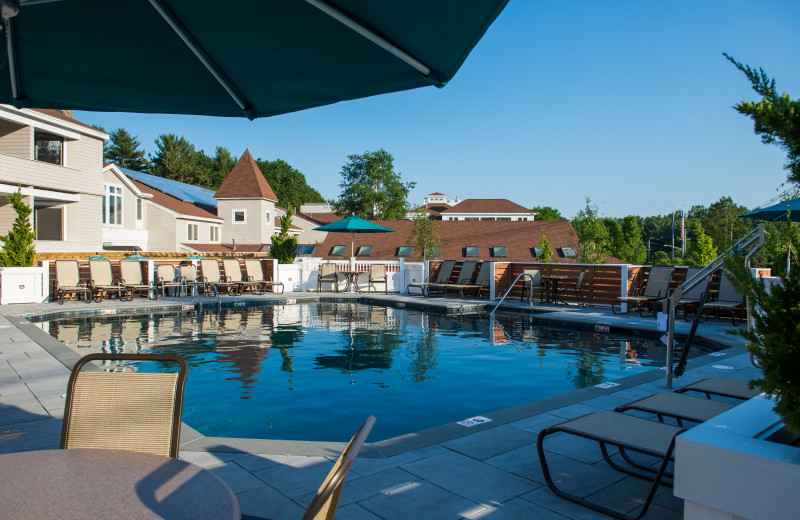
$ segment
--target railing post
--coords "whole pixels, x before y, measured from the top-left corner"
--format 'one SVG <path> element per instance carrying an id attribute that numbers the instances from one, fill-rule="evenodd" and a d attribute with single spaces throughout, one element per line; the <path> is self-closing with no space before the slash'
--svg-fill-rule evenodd
<path id="1" fill-rule="evenodd" d="M 489 283 L 489 301 L 495 301 L 496 299 L 495 294 L 496 296 L 496 268 L 497 262 L 491 262 L 490 268 Z"/>
<path id="2" fill-rule="evenodd" d="M 404 257 L 399 257 L 399 271 L 398 278 L 400 283 L 400 287 L 398 289 L 398 293 L 402 294 L 404 292 L 406 285 L 406 278 L 407 280 L 406 271 L 406 267 Z M 397 285 L 393 282 L 393 289 Z M 387 271 L 387 278 L 388 276 L 388 268 Z"/>
<path id="3" fill-rule="evenodd" d="M 620 286 L 620 296 L 624 298 L 628 297 L 628 281 L 629 277 L 628 272 L 628 265 L 626 264 L 620 266 L 620 275 L 621 279 Z M 627 313 L 627 304 L 623 299 L 620 308 L 622 314 Z"/>

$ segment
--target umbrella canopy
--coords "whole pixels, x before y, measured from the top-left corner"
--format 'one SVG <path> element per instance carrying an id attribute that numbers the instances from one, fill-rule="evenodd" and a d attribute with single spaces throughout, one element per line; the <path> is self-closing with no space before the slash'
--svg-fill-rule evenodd
<path id="1" fill-rule="evenodd" d="M 89 257 L 88 256 L 87 260 L 108 260 L 108 258 L 104 256 L 100 255 L 93 255 Z"/>
<path id="2" fill-rule="evenodd" d="M 740 215 L 743 218 L 749 218 L 758 220 L 777 221 L 785 220 L 789 212 L 791 221 L 800 222 L 800 198 L 790 200 L 778 203 L 768 207 L 755 210 L 751 212 Z"/>
<path id="3" fill-rule="evenodd" d="M 147 257 L 143 256 L 139 254 L 135 254 L 122 258 L 122 260 L 147 260 Z"/>
<path id="4" fill-rule="evenodd" d="M 392 230 L 361 218 L 355 215 L 351 215 L 341 220 L 334 222 L 315 228 L 316 231 L 339 232 L 351 232 L 351 253 L 355 257 L 354 242 L 354 233 L 376 233 L 395 232 Z"/>
<path id="5" fill-rule="evenodd" d="M 193 254 L 195 255 L 186 256 L 188 257 L 183 258 L 183 260 L 201 260 L 207 258 L 204 256 L 199 255 Z"/>
<path id="6" fill-rule="evenodd" d="M 243 116 L 254 119 L 372 95 L 432 85 L 442 88 L 455 74 L 465 59 L 509 0 L 410 0 L 398 1 L 330 0 L 283 1 L 279 0 L 194 1 L 160 0 L 139 1 L 119 0 L 22 1 L 15 15 L 15 0 L 6 0 L 2 11 L 8 22 L 0 84 L 0 103 L 9 103 L 17 107 Z"/>

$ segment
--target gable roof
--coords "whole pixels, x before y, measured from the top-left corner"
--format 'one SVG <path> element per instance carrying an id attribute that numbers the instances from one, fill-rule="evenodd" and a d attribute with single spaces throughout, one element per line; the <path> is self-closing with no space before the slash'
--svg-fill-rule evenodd
<path id="1" fill-rule="evenodd" d="M 417 207 L 414 211 L 422 210 L 431 215 L 437 215 L 452 207 L 445 203 L 432 203 Z"/>
<path id="2" fill-rule="evenodd" d="M 443 213 L 455 213 L 459 214 L 466 213 L 494 214 L 503 213 L 533 213 L 530 209 L 515 203 L 507 199 L 467 199 L 441 212 Z"/>
<path id="3" fill-rule="evenodd" d="M 247 149 L 228 175 L 214 196 L 217 199 L 225 198 L 230 199 L 235 199 L 262 198 L 277 202 L 278 199 L 257 164 Z"/>
<path id="4" fill-rule="evenodd" d="M 173 180 L 120 167 L 119 170 L 135 181 L 167 194 L 176 199 L 186 202 L 211 206 L 216 206 L 217 202 L 214 198 L 214 191 L 204 188 Z"/>
<path id="5" fill-rule="evenodd" d="M 217 215 L 199 206 L 179 199 L 173 196 L 151 187 L 135 179 L 131 179 L 133 183 L 141 192 L 152 195 L 150 201 L 169 210 L 181 215 L 219 220 L 222 221 Z"/>

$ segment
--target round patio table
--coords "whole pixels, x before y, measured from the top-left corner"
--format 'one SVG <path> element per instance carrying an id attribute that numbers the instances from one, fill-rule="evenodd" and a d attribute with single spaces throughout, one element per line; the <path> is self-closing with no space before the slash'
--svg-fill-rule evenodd
<path id="1" fill-rule="evenodd" d="M 0 456 L 0 501 L 3 519 L 42 518 L 77 519 L 105 518 L 126 519 L 240 519 L 240 511 L 235 495 L 222 481 L 210 472 L 190 463 L 168 457 L 122 450 L 63 449 L 13 453 Z"/>
<path id="2" fill-rule="evenodd" d="M 347 283 L 345 288 L 343 292 L 361 292 L 361 291 L 358 285 L 358 278 L 366 272 L 362 271 L 343 270 L 341 271 L 337 271 L 337 273 L 344 275 Z"/>

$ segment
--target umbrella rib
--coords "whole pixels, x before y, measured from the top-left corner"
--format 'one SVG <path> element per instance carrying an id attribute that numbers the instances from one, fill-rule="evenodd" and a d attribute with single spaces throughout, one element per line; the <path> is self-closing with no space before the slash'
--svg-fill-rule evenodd
<path id="1" fill-rule="evenodd" d="M 222 87 L 227 91 L 229 95 L 242 111 L 245 116 L 252 120 L 257 116 L 252 104 L 247 101 L 237 88 L 211 58 L 197 41 L 180 21 L 167 7 L 162 4 L 160 0 L 149 0 L 154 9 L 159 13 L 178 36 L 182 39 L 185 44 L 195 55 Z"/>
<path id="2" fill-rule="evenodd" d="M 15 33 L 13 26 L 13 22 L 11 18 L 4 18 L 5 32 L 10 80 L 11 94 L 12 100 L 17 100 L 21 99 L 20 93 L 19 80 L 16 56 Z"/>
<path id="3" fill-rule="evenodd" d="M 345 13 L 321 0 L 307 0 L 305 1 L 385 50 L 409 65 L 425 76 L 439 83 L 444 84 L 445 80 L 442 74 L 434 70 L 410 54 L 406 52 L 362 23 L 353 19 Z"/>

